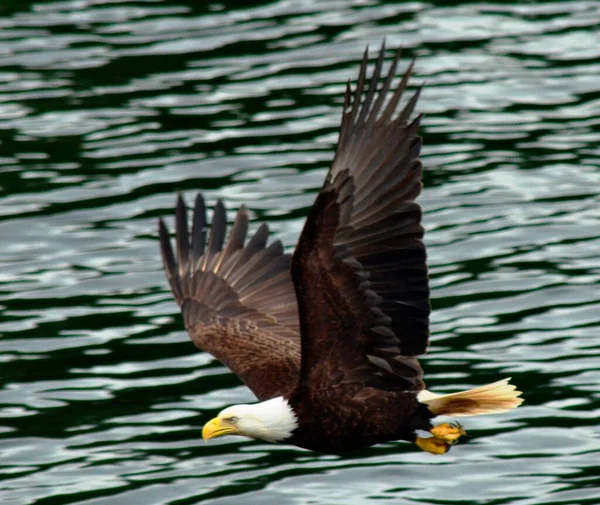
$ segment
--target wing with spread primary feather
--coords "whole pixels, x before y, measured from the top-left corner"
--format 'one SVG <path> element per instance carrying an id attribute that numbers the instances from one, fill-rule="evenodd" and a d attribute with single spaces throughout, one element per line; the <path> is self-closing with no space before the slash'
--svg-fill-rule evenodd
<path id="1" fill-rule="evenodd" d="M 196 200 L 191 233 L 188 229 L 187 209 L 182 197 L 178 198 L 176 214 L 176 257 L 173 251 L 167 228 L 163 221 L 159 220 L 159 237 L 164 266 L 174 296 L 181 309 L 187 331 L 196 346 L 214 356 L 227 366 L 262 400 L 285 394 L 295 386 L 298 380 L 300 361 L 300 341 L 297 306 L 290 271 L 290 256 L 284 253 L 281 242 L 277 241 L 267 245 L 269 231 L 267 225 L 262 224 L 246 244 L 246 238 L 249 220 L 247 208 L 243 205 L 237 215 L 228 239 L 225 244 L 227 216 L 222 201 L 217 201 L 208 240 L 206 244 L 207 226 L 204 198 L 199 194 Z"/>
<path id="2" fill-rule="evenodd" d="M 347 87 L 340 136 L 335 157 L 325 183 L 309 215 L 293 258 L 292 273 L 297 292 L 302 338 L 301 380 L 315 387 L 342 385 L 370 386 L 386 390 L 417 391 L 423 389 L 422 372 L 416 356 L 425 353 L 428 344 L 430 311 L 428 277 L 420 207 L 415 201 L 421 190 L 422 165 L 419 159 L 421 140 L 418 134 L 420 116 L 410 121 L 419 93 L 419 89 L 400 111 L 396 112 L 412 71 L 412 62 L 395 90 L 390 91 L 399 58 L 397 53 L 385 78 L 381 78 L 384 55 L 383 47 L 365 94 L 367 52 L 361 66 L 356 92 Z"/>

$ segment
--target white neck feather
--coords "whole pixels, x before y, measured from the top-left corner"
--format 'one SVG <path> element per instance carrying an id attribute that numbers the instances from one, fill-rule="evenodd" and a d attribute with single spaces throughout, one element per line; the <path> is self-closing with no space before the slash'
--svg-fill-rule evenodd
<path id="1" fill-rule="evenodd" d="M 224 410 L 220 415 L 235 416 L 239 419 L 238 424 L 238 434 L 264 440 L 270 442 L 278 442 L 290 437 L 292 433 L 298 426 L 298 420 L 293 410 L 287 401 L 282 397 L 277 397 L 266 401 L 254 404 L 242 405 L 235 405 Z"/>
<path id="2" fill-rule="evenodd" d="M 275 442 L 283 440 L 290 437 L 292 433 L 298 426 L 297 417 L 287 401 L 282 397 L 278 397 L 270 400 L 253 405 L 258 416 L 262 418 L 264 423 L 268 430 L 265 438 L 264 434 L 260 438 L 267 441 Z"/>

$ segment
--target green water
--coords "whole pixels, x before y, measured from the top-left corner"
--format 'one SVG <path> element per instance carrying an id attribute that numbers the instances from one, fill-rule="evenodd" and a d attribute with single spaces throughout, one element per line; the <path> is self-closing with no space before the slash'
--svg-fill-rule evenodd
<path id="1" fill-rule="evenodd" d="M 9 505 L 367 504 L 383 500 L 396 504 L 593 505 L 600 503 L 600 442 L 597 429 L 600 407 L 600 3 L 591 1 L 462 3 L 443 2 L 317 1 L 242 2 L 121 0 L 1 1 L 0 12 L 0 504 Z M 429 388 L 443 392 L 511 377 L 525 392 L 526 404 L 509 414 L 466 419 L 470 439 L 437 458 L 404 443 L 385 445 L 343 458 L 232 438 L 205 444 L 200 437 L 201 424 L 225 406 L 253 399 L 229 371 L 190 344 L 161 269 L 156 232 L 157 216 L 171 216 L 178 190 L 189 198 L 202 189 L 210 203 L 223 197 L 232 209 L 247 201 L 256 224 L 264 220 L 291 249 L 333 156 L 344 82 L 354 77 L 365 44 L 377 47 L 385 34 L 389 46 L 404 45 L 408 57 L 418 55 L 415 83 L 427 82 L 422 98 L 425 176 L 422 200 L 433 289 L 432 346 L 423 363 Z"/>

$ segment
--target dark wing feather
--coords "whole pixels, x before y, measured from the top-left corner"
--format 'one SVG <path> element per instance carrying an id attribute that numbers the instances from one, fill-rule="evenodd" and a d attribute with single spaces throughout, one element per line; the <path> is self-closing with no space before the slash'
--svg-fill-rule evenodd
<path id="1" fill-rule="evenodd" d="M 292 273 L 297 294 L 302 334 L 301 381 L 311 387 L 355 384 L 394 391 L 416 391 L 423 388 L 422 371 L 415 356 L 425 353 L 428 344 L 429 290 L 420 206 L 415 201 L 421 190 L 422 165 L 419 159 L 421 140 L 418 136 L 419 117 L 408 123 L 418 97 L 418 91 L 400 112 L 395 113 L 412 71 L 412 62 L 395 91 L 388 97 L 399 58 L 397 53 L 378 93 L 376 89 L 382 72 L 384 52 L 382 47 L 364 100 L 361 104 L 366 80 L 367 55 L 365 51 L 354 98 L 348 84 L 337 151 L 326 181 L 309 215 L 293 258 Z"/>
<path id="2" fill-rule="evenodd" d="M 285 394 L 297 384 L 300 364 L 300 343 L 297 306 L 290 271 L 290 256 L 284 253 L 281 243 L 277 240 L 267 247 L 268 227 L 262 224 L 245 246 L 249 218 L 246 206 L 241 206 L 226 243 L 226 209 L 220 200 L 216 205 L 207 245 L 205 205 L 202 196 L 198 195 L 194 210 L 191 238 L 188 231 L 187 208 L 182 198 L 178 197 L 175 226 L 177 259 L 173 252 L 168 231 L 163 221 L 159 220 L 159 237 L 164 266 L 175 298 L 181 308 L 187 330 L 195 344 L 201 349 L 212 354 L 227 366 L 262 400 Z"/>

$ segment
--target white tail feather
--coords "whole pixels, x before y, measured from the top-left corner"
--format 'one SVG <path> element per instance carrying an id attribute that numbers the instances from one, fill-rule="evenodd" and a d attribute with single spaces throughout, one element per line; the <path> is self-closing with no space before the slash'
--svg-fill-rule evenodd
<path id="1" fill-rule="evenodd" d="M 515 386 L 509 383 L 510 377 L 502 380 L 483 386 L 461 392 L 443 395 L 436 394 L 426 390 L 421 391 L 417 397 L 418 401 L 426 404 L 431 412 L 436 415 L 461 416 L 471 416 L 505 412 L 518 406 L 524 401 L 520 396 L 522 391 L 517 391 Z"/>

